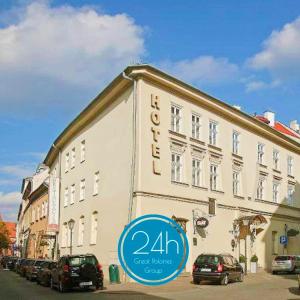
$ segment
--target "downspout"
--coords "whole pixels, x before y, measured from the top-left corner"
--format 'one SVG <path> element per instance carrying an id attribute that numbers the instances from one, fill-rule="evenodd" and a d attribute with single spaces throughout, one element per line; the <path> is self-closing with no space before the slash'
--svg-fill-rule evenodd
<path id="1" fill-rule="evenodd" d="M 124 71 L 122 74 L 124 78 L 133 82 L 133 103 L 132 110 L 133 108 L 132 125 L 132 149 L 131 166 L 130 187 L 129 197 L 128 214 L 128 224 L 130 223 L 132 219 L 133 201 L 134 195 L 135 179 L 136 157 L 136 126 L 137 128 L 136 122 L 137 116 L 136 118 L 137 112 L 137 81 L 134 79 L 128 76 L 127 76 Z"/>
<path id="2" fill-rule="evenodd" d="M 60 204 L 61 186 L 61 149 L 59 148 L 53 143 L 52 147 L 58 150 L 58 163 L 59 169 L 58 167 L 59 174 L 58 179 L 59 177 L 59 184 L 58 195 L 59 199 L 58 212 L 58 225 L 60 225 Z M 53 256 L 56 254 L 56 255 L 55 259 L 58 260 L 58 255 L 59 251 L 58 246 L 58 237 L 59 231 L 56 232 L 55 243 L 55 247 L 54 251 Z M 53 257 L 53 259 L 55 258 Z"/>

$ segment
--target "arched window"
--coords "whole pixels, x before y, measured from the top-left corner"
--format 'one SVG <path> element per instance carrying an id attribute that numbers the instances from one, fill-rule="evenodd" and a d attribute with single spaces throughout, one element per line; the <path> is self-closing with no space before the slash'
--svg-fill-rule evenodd
<path id="1" fill-rule="evenodd" d="M 91 222 L 91 238 L 90 243 L 92 244 L 96 244 L 97 242 L 98 225 L 98 212 L 96 211 L 94 211 L 92 215 Z"/>

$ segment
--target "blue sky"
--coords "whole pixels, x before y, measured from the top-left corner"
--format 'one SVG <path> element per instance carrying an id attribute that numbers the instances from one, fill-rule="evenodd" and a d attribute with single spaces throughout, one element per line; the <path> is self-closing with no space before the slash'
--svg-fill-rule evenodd
<path id="1" fill-rule="evenodd" d="M 62 130 L 99 91 L 127 65 L 139 61 L 152 64 L 231 104 L 238 104 L 248 113 L 260 113 L 269 108 L 276 112 L 276 118 L 288 124 L 293 119 L 300 119 L 300 1 L 229 1 L 137 1 L 91 1 L 45 1 L 0 1 L 0 133 L 1 137 L 0 158 L 0 212 L 6 220 L 15 220 L 22 178 L 31 174 L 42 159 L 53 141 Z"/>

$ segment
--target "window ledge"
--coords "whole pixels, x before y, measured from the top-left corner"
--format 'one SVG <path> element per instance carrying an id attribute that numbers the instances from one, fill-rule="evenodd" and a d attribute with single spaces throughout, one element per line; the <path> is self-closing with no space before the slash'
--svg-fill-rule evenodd
<path id="1" fill-rule="evenodd" d="M 189 184 L 182 182 L 175 181 L 171 181 L 172 184 L 174 184 L 188 187 L 189 185 Z"/>
<path id="2" fill-rule="evenodd" d="M 96 196 L 100 193 L 96 192 L 98 193 L 93 193 L 93 196 Z"/>
<path id="3" fill-rule="evenodd" d="M 258 162 L 258 165 L 263 168 L 267 169 L 267 166 L 263 164 Z"/>
<path id="4" fill-rule="evenodd" d="M 206 187 L 202 186 L 192 185 L 193 188 L 207 191 L 209 189 Z"/>
<path id="5" fill-rule="evenodd" d="M 245 198 L 244 196 L 236 195 L 234 195 L 234 198 L 242 200 L 246 199 Z"/>
<path id="6" fill-rule="evenodd" d="M 205 144 L 206 143 L 202 141 L 202 140 L 191 137 L 190 136 L 190 141 L 193 142 L 200 144 L 204 146 Z"/>
<path id="7" fill-rule="evenodd" d="M 296 178 L 292 175 L 288 175 L 288 178 L 293 179 L 294 179 Z"/>
<path id="8" fill-rule="evenodd" d="M 77 247 L 83 247 L 83 244 L 79 244 L 81 245 L 77 245 Z"/>
<path id="9" fill-rule="evenodd" d="M 75 166 L 73 166 L 72 165 L 71 170 L 75 168 Z"/>
<path id="10" fill-rule="evenodd" d="M 279 174 L 281 174 L 281 171 L 277 169 L 273 168 L 273 171 Z"/>
<path id="11" fill-rule="evenodd" d="M 85 162 L 85 158 L 84 160 L 81 160 L 80 163 L 81 163 Z"/>
<path id="12" fill-rule="evenodd" d="M 92 246 L 96 245 L 96 243 L 90 243 L 91 247 Z"/>
<path id="13" fill-rule="evenodd" d="M 184 139 L 186 139 L 186 135 L 181 133 L 170 130 L 169 129 L 169 133 L 176 136 L 180 137 Z"/>
<path id="14" fill-rule="evenodd" d="M 211 190 L 211 192 L 222 194 L 224 194 L 224 191 L 218 190 Z"/>
<path id="15" fill-rule="evenodd" d="M 221 148 L 211 144 L 208 144 L 208 147 L 212 149 L 217 151 L 222 152 L 222 149 Z"/>
<path id="16" fill-rule="evenodd" d="M 234 158 L 242 161 L 243 159 L 243 157 L 237 154 L 233 153 L 232 154 L 232 155 Z"/>

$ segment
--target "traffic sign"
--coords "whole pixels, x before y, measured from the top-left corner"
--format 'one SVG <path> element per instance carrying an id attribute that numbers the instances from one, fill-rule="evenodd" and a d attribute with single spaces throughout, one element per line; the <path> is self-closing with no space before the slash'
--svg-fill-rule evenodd
<path id="1" fill-rule="evenodd" d="M 283 245 L 287 244 L 288 241 L 287 236 L 283 236 L 285 235 L 281 236 L 280 237 L 280 244 L 285 244 Z"/>

